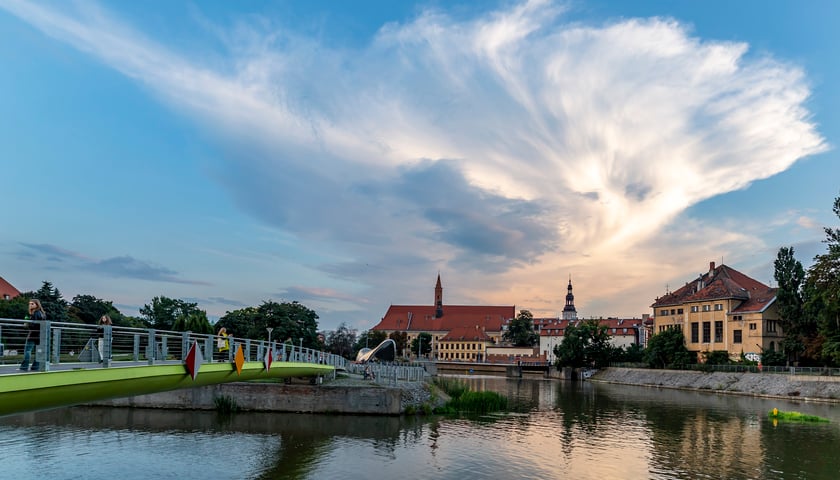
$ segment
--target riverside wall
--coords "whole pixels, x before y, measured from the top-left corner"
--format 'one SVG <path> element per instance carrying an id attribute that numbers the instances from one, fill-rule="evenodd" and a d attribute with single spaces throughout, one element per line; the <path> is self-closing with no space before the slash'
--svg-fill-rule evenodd
<path id="1" fill-rule="evenodd" d="M 113 399 L 91 403 L 98 406 L 171 409 L 216 410 L 216 398 L 227 397 L 233 400 L 239 410 L 276 412 L 398 415 L 402 413 L 401 398 L 403 390 L 396 388 L 387 388 L 376 385 L 311 385 L 268 383 L 251 383 L 242 382 L 215 385 Z"/>
<path id="2" fill-rule="evenodd" d="M 801 375 L 770 373 L 741 373 L 621 368 L 607 368 L 599 371 L 591 377 L 589 381 L 653 387 L 703 391 L 719 393 L 775 398 L 797 398 L 803 400 L 840 403 L 840 377 L 833 376 Z"/>

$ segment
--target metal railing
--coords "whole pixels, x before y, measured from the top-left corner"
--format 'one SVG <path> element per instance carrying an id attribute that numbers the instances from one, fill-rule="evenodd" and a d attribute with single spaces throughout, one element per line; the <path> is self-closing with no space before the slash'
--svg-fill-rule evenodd
<path id="1" fill-rule="evenodd" d="M 401 382 L 414 383 L 423 382 L 428 374 L 424 365 L 411 363 L 374 362 L 365 364 L 353 363 L 347 363 L 347 372 L 360 375 L 373 381 L 378 384 L 384 384 L 395 385 Z"/>
<path id="2" fill-rule="evenodd" d="M 752 365 L 731 364 L 721 365 L 699 364 L 686 364 L 682 365 L 671 365 L 665 368 L 668 370 L 685 370 L 709 372 L 750 373 L 784 374 L 795 375 L 818 376 L 840 376 L 840 368 L 816 367 L 807 367 Z M 643 363 L 636 363 L 617 362 L 609 364 L 613 368 L 640 368 L 656 370 Z"/>
<path id="3" fill-rule="evenodd" d="M 220 352 L 216 345 L 220 338 L 216 335 L 114 326 L 104 326 L 100 329 L 97 325 L 42 321 L 38 329 L 40 340 L 31 355 L 30 364 L 37 364 L 37 371 L 45 371 L 62 366 L 100 366 L 105 367 L 144 364 L 148 365 L 182 363 L 191 347 L 196 344 L 205 362 L 233 362 L 236 353 L 241 345 L 245 361 L 264 361 L 270 349 L 273 353 L 271 361 L 313 363 L 330 365 L 336 368 L 346 368 L 347 360 L 340 356 L 312 349 L 271 341 L 240 338 L 228 336 L 229 351 Z M 21 365 L 27 337 L 30 333 L 25 320 L 0 319 L 0 366 Z"/>

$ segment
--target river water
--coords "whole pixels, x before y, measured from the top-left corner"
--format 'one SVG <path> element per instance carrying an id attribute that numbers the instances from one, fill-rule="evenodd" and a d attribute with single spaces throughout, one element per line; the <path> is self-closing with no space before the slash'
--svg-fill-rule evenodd
<path id="1" fill-rule="evenodd" d="M 272 479 L 676 479 L 840 479 L 840 405 L 794 402 L 628 386 L 490 377 L 466 377 L 474 389 L 498 391 L 512 399 L 513 413 L 468 417 L 396 417 L 242 413 L 227 417 L 211 412 L 79 407 L 0 418 L 0 478 L 7 479 Z M 810 424 L 774 423 L 766 418 L 773 407 L 827 417 L 831 423 Z"/>

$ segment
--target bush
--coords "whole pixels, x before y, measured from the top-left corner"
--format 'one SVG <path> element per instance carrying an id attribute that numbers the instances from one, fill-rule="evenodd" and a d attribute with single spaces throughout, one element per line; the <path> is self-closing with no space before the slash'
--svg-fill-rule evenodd
<path id="1" fill-rule="evenodd" d="M 705 363 L 709 365 L 726 365 L 730 363 L 729 354 L 727 351 L 717 350 L 716 351 L 706 352 L 705 355 L 706 360 Z"/>

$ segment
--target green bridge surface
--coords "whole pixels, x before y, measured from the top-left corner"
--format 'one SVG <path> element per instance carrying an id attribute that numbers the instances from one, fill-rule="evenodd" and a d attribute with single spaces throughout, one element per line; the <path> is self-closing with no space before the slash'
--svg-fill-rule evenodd
<path id="1" fill-rule="evenodd" d="M 194 381 L 183 364 L 61 370 L 56 371 L 6 374 L 0 376 L 0 416 L 73 405 L 111 398 L 131 396 L 231 382 L 278 378 L 325 376 L 333 373 L 335 369 L 330 365 L 289 362 L 277 362 L 267 371 L 262 362 L 246 362 L 239 375 L 233 363 L 207 363 L 201 365 Z"/>

